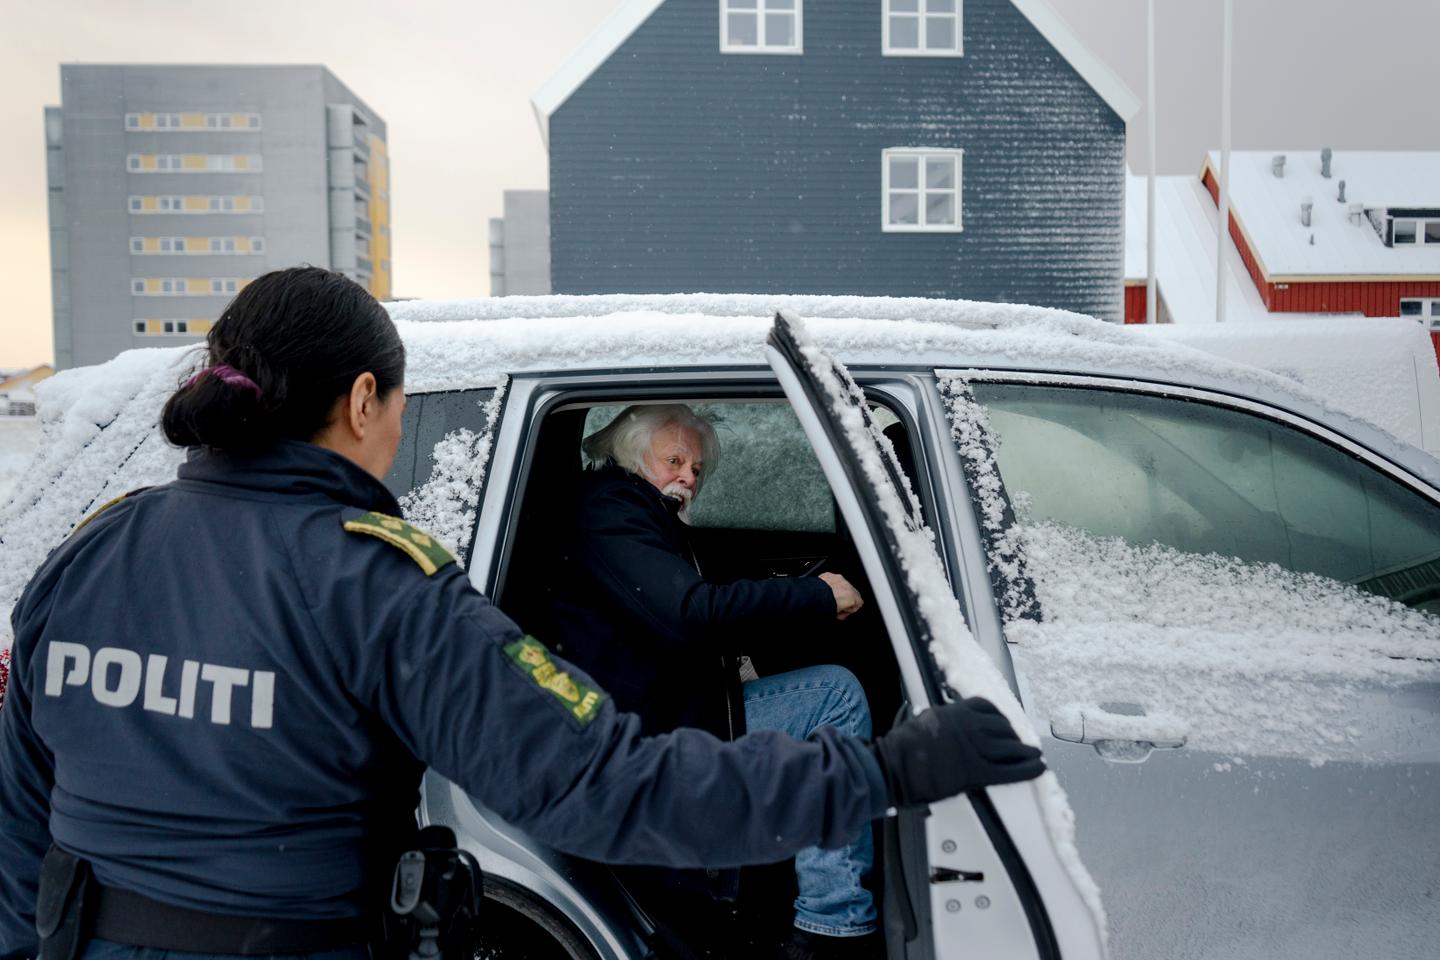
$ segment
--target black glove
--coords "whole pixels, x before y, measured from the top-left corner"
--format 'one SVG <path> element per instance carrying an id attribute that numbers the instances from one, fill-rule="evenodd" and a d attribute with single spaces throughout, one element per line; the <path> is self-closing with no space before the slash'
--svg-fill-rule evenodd
<path id="1" fill-rule="evenodd" d="M 928 709 L 875 740 L 872 749 L 884 775 L 892 803 L 898 807 L 915 807 L 987 786 L 1026 780 L 1038 777 L 1046 769 L 1039 750 L 1020 741 L 1009 722 L 988 699 L 974 697 Z"/>

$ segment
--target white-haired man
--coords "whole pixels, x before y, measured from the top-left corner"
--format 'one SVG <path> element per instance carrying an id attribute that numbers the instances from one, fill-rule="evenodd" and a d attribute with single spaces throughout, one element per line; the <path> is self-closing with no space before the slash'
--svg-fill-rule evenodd
<path id="1" fill-rule="evenodd" d="M 824 725 L 867 739 L 872 732 L 866 694 L 853 674 L 839 666 L 817 666 L 759 678 L 740 653 L 756 636 L 804 638 L 854 614 L 864 604 L 858 591 L 840 574 L 716 583 L 704 579 L 685 533 L 690 505 L 721 457 L 712 423 L 681 404 L 633 405 L 583 443 L 594 470 L 587 475 L 548 636 L 562 654 L 590 673 L 612 696 L 620 709 L 638 714 L 647 734 L 694 726 L 730 740 L 750 730 L 775 729 L 803 739 Z M 789 957 L 858 958 L 883 956 L 873 897 L 862 883 L 874 861 L 870 832 L 865 830 L 843 849 L 802 851 L 796 858 L 795 930 L 784 948 Z M 668 885 L 727 899 L 736 895 L 738 873 L 709 871 L 705 876 L 669 877 Z"/>

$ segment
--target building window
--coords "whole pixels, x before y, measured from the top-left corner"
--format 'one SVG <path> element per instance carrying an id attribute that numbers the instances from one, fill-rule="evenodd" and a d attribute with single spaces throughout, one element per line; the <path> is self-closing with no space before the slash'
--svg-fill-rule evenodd
<path id="1" fill-rule="evenodd" d="M 131 172 L 142 173 L 165 172 L 198 173 L 229 172 L 261 172 L 263 168 L 262 156 L 256 154 L 132 154 L 127 157 L 127 167 Z"/>
<path id="2" fill-rule="evenodd" d="M 882 229 L 887 232 L 958 232 L 962 230 L 961 192 L 963 150 L 954 149 L 891 148 L 882 152 Z"/>
<path id="3" fill-rule="evenodd" d="M 1408 218 L 1395 218 L 1393 222 L 1392 243 L 1396 245 L 1440 245 L 1440 217 L 1424 218 L 1406 217 Z"/>
<path id="4" fill-rule="evenodd" d="M 136 335 L 144 335 L 146 332 L 146 322 L 143 320 L 135 320 L 133 323 L 133 330 Z"/>
<path id="5" fill-rule="evenodd" d="M 1429 322 L 1431 329 L 1435 328 L 1440 322 L 1440 298 L 1405 298 L 1400 300 L 1400 316 L 1405 317 L 1410 317 L 1422 322 Z"/>
<path id="6" fill-rule="evenodd" d="M 251 252 L 255 254 L 260 254 L 264 253 L 265 247 L 265 241 L 263 237 L 251 237 L 250 244 Z"/>
<path id="7" fill-rule="evenodd" d="M 882 25 L 882 53 L 887 56 L 960 56 L 963 52 L 961 0 L 883 0 Z"/>
<path id="8" fill-rule="evenodd" d="M 138 196 L 130 196 L 128 202 L 130 211 L 137 213 L 142 211 L 144 206 L 143 199 Z"/>
<path id="9" fill-rule="evenodd" d="M 719 0 L 720 20 L 720 49 L 722 53 L 783 53 L 798 54 L 803 52 L 803 0 Z"/>
<path id="10" fill-rule="evenodd" d="M 1440 244 L 1440 218 L 1427 219 L 1423 218 L 1396 218 L 1393 222 L 1393 245 L 1421 245 Z"/>
<path id="11" fill-rule="evenodd" d="M 142 279 L 132 279 L 132 294 L 141 295 L 145 294 L 146 290 L 146 282 Z"/>
<path id="12" fill-rule="evenodd" d="M 137 237 L 132 237 L 130 240 L 130 250 L 132 254 L 139 254 L 144 252 L 144 242 L 143 238 Z"/>
<path id="13" fill-rule="evenodd" d="M 242 112 L 212 113 L 195 112 L 177 113 L 142 113 L 125 114 L 126 130 L 138 132 L 178 131 L 182 132 L 229 131 L 252 131 L 261 129 L 261 114 Z"/>

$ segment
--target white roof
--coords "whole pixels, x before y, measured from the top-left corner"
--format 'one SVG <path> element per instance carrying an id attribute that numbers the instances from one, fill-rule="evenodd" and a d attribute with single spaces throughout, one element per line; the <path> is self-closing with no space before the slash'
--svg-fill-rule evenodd
<path id="1" fill-rule="evenodd" d="M 1322 177 L 1319 149 L 1280 151 L 1236 151 L 1231 154 L 1230 191 L 1232 209 L 1260 263 L 1264 275 L 1272 282 L 1315 277 L 1440 279 L 1440 245 L 1386 247 L 1367 218 L 1362 216 L 1358 226 L 1348 216 L 1351 204 L 1361 204 L 1366 208 L 1440 208 L 1440 152 L 1333 151 L 1330 179 Z M 1282 153 L 1287 157 L 1283 178 L 1272 174 L 1272 158 Z M 1313 201 L 1311 227 L 1301 223 L 1301 204 Z M 1220 167 L 1219 152 L 1211 152 L 1205 164 L 1217 173 Z M 1338 183 L 1346 181 L 1346 202 L 1338 202 Z"/>
<path id="2" fill-rule="evenodd" d="M 1156 282 L 1172 321 L 1177 324 L 1209 324 L 1215 322 L 1218 210 L 1199 178 L 1189 175 L 1156 177 Z M 1125 273 L 1126 282 L 1144 282 L 1146 275 L 1147 188 L 1145 176 L 1126 174 Z M 1227 320 L 1264 320 L 1271 317 L 1233 242 L 1227 242 L 1225 251 Z"/>
<path id="3" fill-rule="evenodd" d="M 590 76 L 662 5 L 666 0 L 623 0 L 610 17 L 599 26 L 531 98 L 544 143 L 549 144 L 549 119 Z M 1044 0 L 1009 0 L 1091 86 L 1122 120 L 1128 120 L 1139 110 L 1140 100 L 1108 66 L 1082 43 L 1059 14 Z"/>

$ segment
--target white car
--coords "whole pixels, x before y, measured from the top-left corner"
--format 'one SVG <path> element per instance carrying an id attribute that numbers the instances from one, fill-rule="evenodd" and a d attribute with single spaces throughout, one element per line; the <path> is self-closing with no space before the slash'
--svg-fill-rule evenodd
<path id="1" fill-rule="evenodd" d="M 1056 310 L 934 301 L 699 296 L 506 299 L 392 304 L 409 352 L 405 440 L 389 481 L 413 522 L 444 540 L 466 563 L 473 583 L 522 623 L 546 600 L 552 505 L 573 493 L 582 468 L 580 440 L 627 403 L 685 401 L 717 417 L 725 456 L 692 513 L 695 547 L 711 577 L 802 575 L 823 560 L 851 575 L 870 602 L 847 650 L 825 652 L 865 683 L 879 730 L 953 694 L 990 696 L 1046 755 L 1051 774 L 892 817 L 881 825 L 877 876 L 890 960 L 1410 957 L 1433 955 L 1440 932 L 1440 465 L 1428 454 L 1330 409 L 1291 380 Z M 161 403 L 196 361 L 195 353 L 137 350 L 99 368 L 62 373 L 41 389 L 45 436 L 38 459 L 0 516 L 0 609 L 13 603 L 30 572 L 90 509 L 129 488 L 166 481 L 181 456 L 155 432 Z M 554 853 L 433 773 L 426 776 L 421 818 L 451 825 L 484 868 L 497 938 L 524 938 L 529 955 L 626 960 L 698 949 L 705 932 L 657 913 L 610 870 Z M 790 909 L 770 872 L 755 874 L 781 924 Z M 757 667 L 790 668 L 786 650 L 754 650 Z"/>

